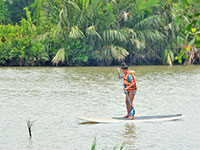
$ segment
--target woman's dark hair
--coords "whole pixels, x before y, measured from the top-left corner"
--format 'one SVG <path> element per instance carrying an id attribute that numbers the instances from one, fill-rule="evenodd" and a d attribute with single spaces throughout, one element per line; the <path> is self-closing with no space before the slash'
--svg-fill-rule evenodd
<path id="1" fill-rule="evenodd" d="M 121 65 L 121 69 L 126 70 L 128 69 L 128 66 L 123 62 Z"/>

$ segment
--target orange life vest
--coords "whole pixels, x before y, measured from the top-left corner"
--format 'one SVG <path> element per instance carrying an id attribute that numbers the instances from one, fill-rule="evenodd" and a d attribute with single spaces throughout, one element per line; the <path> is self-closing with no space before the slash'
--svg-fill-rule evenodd
<path id="1" fill-rule="evenodd" d="M 137 89 L 136 82 L 135 78 L 133 74 L 136 72 L 134 71 L 128 71 L 130 72 L 126 74 L 128 75 L 124 76 L 124 80 L 123 80 L 125 87 L 129 87 L 132 83 L 129 83 L 128 80 L 128 76 L 131 75 L 132 75 L 133 79 L 133 83 L 135 84 L 126 91 L 135 92 Z"/>

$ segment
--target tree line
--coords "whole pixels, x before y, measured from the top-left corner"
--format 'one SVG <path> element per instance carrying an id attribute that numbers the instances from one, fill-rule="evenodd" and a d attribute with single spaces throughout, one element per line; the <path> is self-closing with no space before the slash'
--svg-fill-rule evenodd
<path id="1" fill-rule="evenodd" d="M 9 66 L 20 66 L 63 65 L 68 66 L 109 65 L 113 65 L 118 64 L 124 61 L 130 64 L 146 65 L 159 64 L 166 64 L 170 65 L 179 63 L 182 64 L 200 64 L 200 0 L 180 0 L 182 1 L 171 0 L 86 0 L 0 0 L 0 65 Z"/>

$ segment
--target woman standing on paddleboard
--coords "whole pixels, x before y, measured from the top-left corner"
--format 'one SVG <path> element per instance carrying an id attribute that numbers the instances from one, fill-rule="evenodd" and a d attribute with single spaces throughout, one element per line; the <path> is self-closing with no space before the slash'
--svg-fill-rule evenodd
<path id="1" fill-rule="evenodd" d="M 130 107 L 128 99 L 129 98 L 131 104 L 133 109 L 134 109 L 133 102 L 136 92 L 137 89 L 136 82 L 134 75 L 135 71 L 133 71 L 129 70 L 127 65 L 124 63 L 122 63 L 121 68 L 122 71 L 124 75 L 122 76 L 124 85 L 125 87 L 125 89 L 124 89 L 127 93 L 126 99 L 125 101 L 126 103 L 127 115 L 123 117 L 125 118 L 132 119 L 134 119 L 134 113 L 131 117 L 130 115 L 130 111 L 131 107 Z M 118 70 L 120 69 L 118 68 L 117 68 Z M 120 79 L 120 76 L 119 77 Z M 128 95 L 128 98 L 127 97 Z"/>

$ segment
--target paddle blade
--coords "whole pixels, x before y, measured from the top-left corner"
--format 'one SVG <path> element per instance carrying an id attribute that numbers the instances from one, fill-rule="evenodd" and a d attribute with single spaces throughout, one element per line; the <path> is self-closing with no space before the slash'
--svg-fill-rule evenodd
<path id="1" fill-rule="evenodd" d="M 131 108 L 131 112 L 130 110 L 129 116 L 134 116 L 135 115 L 135 111 L 134 108 Z"/>

